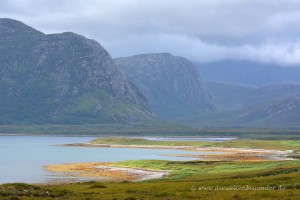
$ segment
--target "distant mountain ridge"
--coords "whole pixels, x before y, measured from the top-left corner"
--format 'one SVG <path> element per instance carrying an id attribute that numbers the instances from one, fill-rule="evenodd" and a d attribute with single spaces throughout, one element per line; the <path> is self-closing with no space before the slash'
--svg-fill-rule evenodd
<path id="1" fill-rule="evenodd" d="M 291 67 L 281 66 L 274 64 L 268 64 L 256 62 L 241 60 L 225 60 L 223 61 L 214 62 L 199 64 L 195 64 L 195 65 L 205 81 L 212 82 L 225 83 L 229 83 L 250 86 L 254 86 L 258 87 L 265 86 L 273 84 L 300 84 L 300 66 L 295 66 Z"/>
<path id="2" fill-rule="evenodd" d="M 277 127 L 288 127 L 290 128 L 295 127 L 299 127 L 299 123 L 300 103 L 300 94 L 299 94 L 279 102 L 268 105 L 264 105 L 259 108 L 256 109 L 244 114 L 238 121 L 238 122 L 242 123 L 251 124 L 255 124 L 258 122 L 257 121 L 267 127 L 272 127 L 270 126 Z"/>
<path id="3" fill-rule="evenodd" d="M 185 58 L 173 56 L 168 53 L 159 53 L 155 54 L 145 54 L 128 57 L 114 59 L 116 65 L 121 69 L 128 79 L 132 81 L 139 89 L 147 99 L 153 111 L 159 116 L 165 119 L 173 119 L 180 116 L 188 115 L 194 113 L 210 112 L 216 110 L 216 102 L 214 97 L 203 82 L 193 64 Z"/>
<path id="4" fill-rule="evenodd" d="M 221 128 L 227 127 L 262 128 L 300 128 L 300 103 L 299 99 L 300 93 L 300 85 L 290 84 L 277 84 L 258 88 L 242 86 L 241 85 L 218 83 L 208 82 L 207 84 L 209 89 L 213 92 L 218 100 L 221 109 L 214 113 L 194 115 L 184 118 L 179 118 L 174 121 L 182 124 L 195 127 L 208 127 Z"/>
<path id="5" fill-rule="evenodd" d="M 0 20 L 0 114 L 0 124 L 29 123 L 29 124 L 50 123 L 129 123 L 138 120 L 147 119 L 151 119 L 155 116 L 149 111 L 149 107 L 146 99 L 137 88 L 130 83 L 122 73 L 118 70 L 109 54 L 100 44 L 93 40 L 89 40 L 82 36 L 69 32 L 58 34 L 52 34 L 46 35 L 18 21 L 4 18 Z"/>
<path id="6" fill-rule="evenodd" d="M 249 107 L 257 106 L 259 104 L 264 104 L 276 102 L 289 98 L 298 94 L 300 94 L 300 85 L 294 84 L 276 84 L 257 88 L 253 87 L 249 87 L 235 84 L 228 84 L 222 83 L 206 82 L 208 87 L 214 94 L 219 103 L 222 110 L 234 110 L 243 109 Z"/>

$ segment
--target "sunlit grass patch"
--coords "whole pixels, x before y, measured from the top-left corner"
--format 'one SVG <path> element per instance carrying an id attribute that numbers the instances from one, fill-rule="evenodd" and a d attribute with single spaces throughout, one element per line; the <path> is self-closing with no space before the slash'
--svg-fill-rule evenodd
<path id="1" fill-rule="evenodd" d="M 232 140 L 221 142 L 217 142 L 195 141 L 157 141 L 149 140 L 141 138 L 99 138 L 94 140 L 90 141 L 90 143 L 95 144 L 107 144 L 130 145 L 149 145 L 172 146 L 180 146 L 201 147 L 205 147 L 228 148 L 245 148 L 260 149 L 283 150 L 293 150 L 297 151 L 300 150 L 300 140 Z"/>

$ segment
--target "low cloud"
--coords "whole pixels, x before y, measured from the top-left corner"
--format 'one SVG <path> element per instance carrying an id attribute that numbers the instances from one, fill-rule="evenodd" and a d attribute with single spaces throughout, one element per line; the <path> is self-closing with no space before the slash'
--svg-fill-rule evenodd
<path id="1" fill-rule="evenodd" d="M 300 65 L 300 28 L 299 24 L 300 18 L 300 0 L 271 1 L 251 0 L 185 0 L 166 0 L 162 1 L 156 0 L 88 0 L 84 1 L 76 0 L 69 1 L 51 0 L 1 0 L 0 5 L 0 17 L 8 17 L 22 21 L 46 33 L 72 31 L 97 40 L 111 53 L 113 57 L 126 56 L 142 53 L 161 52 L 170 52 L 175 55 L 187 57 L 195 62 L 207 62 L 228 59 L 244 59 L 262 62 L 278 64 L 284 66 L 293 66 Z"/>
<path id="2" fill-rule="evenodd" d="M 275 42 L 269 41 L 262 44 L 252 45 L 250 44 L 234 46 L 228 46 L 206 42 L 196 38 L 188 37 L 181 35 L 171 35 L 163 34 L 161 35 L 149 35 L 137 36 L 117 41 L 103 41 L 103 45 L 111 52 L 114 57 L 119 57 L 143 53 L 169 52 L 175 55 L 179 55 L 188 58 L 193 61 L 199 63 L 226 60 L 247 60 L 265 63 L 273 63 L 279 66 L 286 67 L 290 66 L 292 67 L 300 65 L 300 41 L 296 42 Z"/>

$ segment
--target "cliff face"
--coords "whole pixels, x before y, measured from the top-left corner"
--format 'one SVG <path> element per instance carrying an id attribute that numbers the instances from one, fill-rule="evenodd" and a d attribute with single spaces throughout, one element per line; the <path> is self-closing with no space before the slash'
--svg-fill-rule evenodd
<path id="1" fill-rule="evenodd" d="M 168 53 L 163 53 L 159 54 L 147 54 L 115 59 L 117 66 L 121 69 L 128 79 L 132 81 L 137 86 L 147 99 L 153 111 L 163 118 L 168 119 L 172 119 L 188 115 L 214 111 L 216 107 L 215 99 L 201 79 L 196 69 L 191 62 L 184 58 L 180 57 L 175 57 Z"/>
<path id="2" fill-rule="evenodd" d="M 109 54 L 101 45 L 94 41 L 73 33 L 52 34 L 46 35 L 20 22 L 9 19 L 0 19 L 0 110 L 1 114 L 0 119 L 0 124 L 21 123 L 97 123 L 118 122 L 125 123 L 134 121 L 140 119 L 148 119 L 153 117 L 152 113 L 148 111 L 148 104 L 144 97 L 124 76 L 117 68 Z"/>

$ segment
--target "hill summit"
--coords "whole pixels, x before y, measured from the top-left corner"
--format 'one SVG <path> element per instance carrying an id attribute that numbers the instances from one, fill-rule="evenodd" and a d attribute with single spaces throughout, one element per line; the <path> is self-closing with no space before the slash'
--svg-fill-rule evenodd
<path id="1" fill-rule="evenodd" d="M 185 58 L 174 56 L 168 53 L 159 53 L 155 54 L 145 54 L 115 59 L 117 66 L 121 69 L 128 79 L 134 83 L 137 86 L 147 99 L 153 111 L 161 117 L 165 119 L 172 119 L 188 115 L 199 113 L 211 112 L 216 109 L 216 102 L 214 97 L 207 88 L 197 71 L 197 70 L 193 64 Z"/>
<path id="2" fill-rule="evenodd" d="M 145 98 L 137 88 L 127 80 L 125 76 L 118 70 L 108 52 L 97 42 L 76 34 L 69 32 L 58 34 L 51 34 L 47 35 L 32 28 L 18 21 L 4 18 L 0 20 L 0 114 L 0 124 L 31 124 L 56 123 L 60 124 L 97 123 L 129 123 L 137 120 L 146 119 L 151 119 L 155 116 L 149 111 L 149 107 Z"/>

